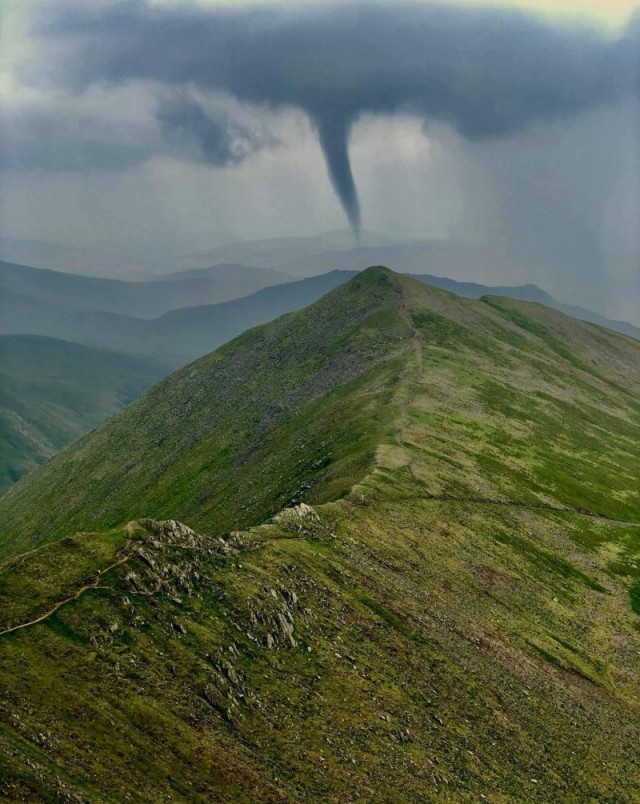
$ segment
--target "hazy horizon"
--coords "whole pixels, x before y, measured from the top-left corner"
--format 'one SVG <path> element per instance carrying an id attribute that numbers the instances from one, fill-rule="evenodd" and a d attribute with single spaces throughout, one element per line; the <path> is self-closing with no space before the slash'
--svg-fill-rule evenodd
<path id="1" fill-rule="evenodd" d="M 101 270 L 118 272 L 231 243 L 276 237 L 318 235 L 354 226 L 403 242 L 409 239 L 447 240 L 503 255 L 514 273 L 480 261 L 473 274 L 453 277 L 491 284 L 535 283 L 563 300 L 597 309 L 613 317 L 637 321 L 640 302 L 640 194 L 635 3 L 463 3 L 455 6 L 424 3 L 261 3 L 251 12 L 252 3 L 78 2 L 57 6 L 35 0 L 9 1 L 2 6 L 2 83 L 5 99 L 1 148 L 0 237 L 52 243 L 102 258 Z M 427 63 L 411 31 L 436 38 Z M 459 56 L 472 53 L 468 77 L 459 73 Z M 316 52 L 320 73 L 310 68 L 307 54 Z M 369 63 L 368 42 L 375 42 L 376 58 Z M 152 55 L 171 43 L 166 60 Z"/>

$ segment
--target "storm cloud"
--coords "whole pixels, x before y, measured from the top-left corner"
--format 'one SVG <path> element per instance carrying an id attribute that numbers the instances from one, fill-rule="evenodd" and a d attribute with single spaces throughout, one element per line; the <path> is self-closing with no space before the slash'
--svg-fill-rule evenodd
<path id="1" fill-rule="evenodd" d="M 81 104 L 59 102 L 55 104 L 22 103 L 3 107 L 3 122 L 0 137 L 0 169 L 7 170 L 65 172 L 120 171 L 139 166 L 155 157 L 166 157 L 218 167 L 240 164 L 255 152 L 276 146 L 278 142 L 265 126 L 239 117 L 229 105 L 201 101 L 189 92 L 176 89 L 157 94 L 154 114 L 136 122 L 121 118 L 116 119 L 94 108 L 84 109 Z"/>
<path id="2" fill-rule="evenodd" d="M 225 93 L 244 103 L 303 110 L 312 121 L 325 157 L 329 176 L 355 232 L 360 227 L 360 209 L 348 151 L 350 133 L 355 122 L 364 115 L 403 112 L 451 125 L 467 140 L 478 141 L 507 137 L 538 121 L 568 116 L 637 92 L 635 33 L 616 42 L 591 29 L 555 27 L 533 16 L 513 10 L 457 8 L 443 5 L 354 3 L 309 8 L 223 8 L 182 5 L 173 7 L 152 6 L 142 0 L 130 0 L 106 7 L 68 4 L 46 11 L 34 31 L 55 48 L 55 81 L 78 92 L 94 84 L 118 85 L 135 81 L 152 82 L 166 92 L 169 86 L 180 94 L 158 106 L 158 120 L 169 137 L 195 137 L 201 158 L 228 163 L 266 142 L 248 130 L 233 131 L 224 120 L 211 121 L 203 107 L 180 93 L 194 87 L 201 93 Z M 51 62 L 40 62 L 41 73 L 51 74 Z M 38 65 L 31 65 L 30 79 L 38 78 Z"/>
<path id="3" fill-rule="evenodd" d="M 240 163 L 252 153 L 277 144 L 276 138 L 264 127 L 257 124 L 250 126 L 234 121 L 224 109 L 202 103 L 187 93 L 174 92 L 163 98 L 157 108 L 156 117 L 162 128 L 165 142 L 169 145 L 175 146 L 177 152 L 185 155 L 190 153 L 193 160 L 219 167 Z"/>

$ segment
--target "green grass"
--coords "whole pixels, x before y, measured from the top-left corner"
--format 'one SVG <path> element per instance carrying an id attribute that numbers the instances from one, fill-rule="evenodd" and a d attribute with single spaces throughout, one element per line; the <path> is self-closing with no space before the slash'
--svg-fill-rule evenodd
<path id="1" fill-rule="evenodd" d="M 640 669 L 639 529 L 613 520 L 638 520 L 638 411 L 628 396 L 640 390 L 640 346 L 534 305 L 517 306 L 520 315 L 503 317 L 498 305 L 462 300 L 377 269 L 366 273 L 307 310 L 255 330 L 166 380 L 133 406 L 26 479 L 0 501 L 5 564 L 0 569 L 0 610 L 5 625 L 37 618 L 123 556 L 128 559 L 44 622 L 0 637 L 0 792 L 11 800 L 63 799 L 75 794 L 89 801 L 468 801 L 635 801 L 640 771 L 638 681 Z M 148 522 L 127 548 L 123 523 L 144 514 L 182 519 L 205 535 L 170 538 Z M 316 515 L 269 520 L 280 508 L 301 500 L 313 503 Z M 417 365 L 412 326 L 419 331 L 423 361 Z"/>
<path id="2" fill-rule="evenodd" d="M 38 479 L 13 488 L 0 504 L 7 514 L 0 555 L 34 544 L 81 529 L 112 527 L 135 516 L 180 517 L 209 530 L 225 530 L 257 523 L 294 499 L 325 499 L 347 492 L 369 461 L 377 439 L 370 417 L 384 426 L 395 376 L 401 368 L 395 359 L 409 344 L 401 339 L 406 327 L 395 315 L 395 291 L 371 278 L 335 290 L 330 301 L 316 303 L 305 316 L 294 314 L 247 333 L 221 349 L 174 374 L 122 414 L 49 462 Z"/>
<path id="3" fill-rule="evenodd" d="M 0 493 L 25 474 L 51 457 L 58 451 L 97 426 L 138 397 L 171 369 L 167 363 L 49 338 L 25 335 L 0 337 Z"/>
<path id="4" fill-rule="evenodd" d="M 541 548 L 532 541 L 506 533 L 495 533 L 494 538 L 501 543 L 507 545 L 526 559 L 535 568 L 543 572 L 555 573 L 564 580 L 580 583 L 591 589 L 606 594 L 606 589 L 601 585 L 585 574 L 576 569 L 572 564 Z"/>

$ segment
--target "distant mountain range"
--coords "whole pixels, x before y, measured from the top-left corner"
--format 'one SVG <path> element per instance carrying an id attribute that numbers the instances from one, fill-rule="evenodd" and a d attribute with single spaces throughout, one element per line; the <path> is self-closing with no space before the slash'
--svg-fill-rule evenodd
<path id="1" fill-rule="evenodd" d="M 119 257 L 99 254 L 80 247 L 68 247 L 59 244 L 41 240 L 1 236 L 0 241 L 0 260 L 10 263 L 32 266 L 38 268 L 95 277 L 107 276 L 131 279 L 145 272 L 145 263 Z"/>
<path id="2" fill-rule="evenodd" d="M 308 276 L 334 269 L 360 271 L 371 265 L 389 265 L 399 272 L 411 274 L 422 274 L 428 266 L 430 274 L 444 275 L 459 274 L 475 275 L 485 266 L 491 266 L 492 270 L 504 275 L 518 276 L 521 272 L 520 267 L 501 251 L 447 240 L 428 240 L 416 243 L 367 245 L 338 250 L 333 249 L 277 263 L 277 268 L 293 276 Z"/>
<path id="3" fill-rule="evenodd" d="M 275 285 L 290 278 L 283 272 L 237 265 L 213 265 L 203 272 L 170 275 L 148 281 L 131 282 L 93 277 L 35 268 L 0 261 L 0 289 L 31 297 L 50 304 L 141 318 L 154 318 L 171 310 L 209 303 L 217 303 L 249 294 L 261 288 Z"/>
<path id="4" fill-rule="evenodd" d="M 267 288 L 249 296 L 215 305 L 203 305 L 172 311 L 153 320 L 65 306 L 5 290 L 0 295 L 0 319 L 4 334 L 38 334 L 121 351 L 167 358 L 176 366 L 205 353 L 250 327 L 305 306 L 348 279 L 352 275 L 341 271 Z M 167 280 L 166 285 L 170 287 L 174 283 Z"/>
<path id="5" fill-rule="evenodd" d="M 354 271 L 334 271 L 307 278 L 266 287 L 250 295 L 217 304 L 201 304 L 171 311 L 148 320 L 138 315 L 103 311 L 117 307 L 116 297 L 134 287 L 136 298 L 128 297 L 126 309 L 140 311 L 146 289 L 156 307 L 187 298 L 178 291 L 187 288 L 190 294 L 209 281 L 199 279 L 200 268 L 190 270 L 186 279 L 180 275 L 150 282 L 127 283 L 113 282 L 0 264 L 0 287 L 6 287 L 0 296 L 0 320 L 4 334 L 38 334 L 116 350 L 162 358 L 175 366 L 206 353 L 248 328 L 265 323 L 281 315 L 302 308 L 355 275 Z M 422 281 L 471 298 L 478 298 L 484 295 L 501 295 L 540 303 L 639 339 L 640 329 L 628 323 L 611 321 L 593 312 L 560 304 L 535 285 L 493 287 L 422 274 L 416 277 Z M 98 310 L 87 307 L 102 288 L 107 293 Z M 32 294 L 12 289 L 20 287 L 30 289 Z M 217 267 L 203 270 L 205 274 L 218 271 Z M 234 268 L 227 266 L 226 271 L 233 272 Z M 153 305 L 146 305 L 147 314 Z M 20 280 L 20 270 L 26 275 Z"/>
<path id="6" fill-rule="evenodd" d="M 234 262 L 266 268 L 273 268 L 284 263 L 294 263 L 298 260 L 312 259 L 314 255 L 322 254 L 330 251 L 337 254 L 342 254 L 351 250 L 357 245 L 353 233 L 345 229 L 310 235 L 268 238 L 263 240 L 241 241 L 184 255 L 173 260 L 174 270 L 194 269 L 207 267 L 212 264 Z M 364 230 L 359 237 L 359 244 L 366 247 L 387 247 L 398 243 L 398 238 Z M 341 265 L 339 259 L 324 269 L 324 271 L 350 267 Z"/>

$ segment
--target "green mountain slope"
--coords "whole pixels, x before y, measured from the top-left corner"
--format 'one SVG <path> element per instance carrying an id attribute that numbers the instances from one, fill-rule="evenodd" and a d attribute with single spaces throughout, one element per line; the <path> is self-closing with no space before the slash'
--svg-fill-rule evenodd
<path id="1" fill-rule="evenodd" d="M 44 539 L 56 538 L 79 528 L 110 526 L 128 519 L 132 508 L 152 517 L 189 516 L 223 529 L 256 523 L 302 493 L 310 483 L 317 494 L 326 487 L 329 496 L 347 491 L 353 481 L 352 463 L 358 470 L 376 441 L 365 433 L 374 419 L 386 416 L 382 402 L 372 416 L 361 405 L 351 404 L 361 396 L 373 402 L 391 391 L 393 373 L 399 370 L 393 359 L 407 349 L 406 324 L 397 316 L 397 294 L 387 274 L 369 274 L 342 286 L 301 314 L 287 316 L 245 334 L 211 354 L 173 374 L 127 410 L 56 457 L 37 476 L 14 487 L 2 499 L 0 509 L 5 515 L 0 552 L 33 543 L 34 531 Z"/>
<path id="2" fill-rule="evenodd" d="M 539 303 L 557 310 L 575 318 L 599 325 L 628 336 L 640 340 L 640 328 L 628 322 L 610 319 L 589 309 L 574 305 L 563 304 L 535 285 L 503 286 L 488 286 L 473 282 L 466 282 L 458 281 L 444 277 L 439 277 L 426 274 L 410 274 L 415 278 L 428 284 L 445 289 L 468 298 L 479 298 L 485 295 L 496 295 Z"/>
<path id="3" fill-rule="evenodd" d="M 0 491 L 68 444 L 77 439 L 138 397 L 170 369 L 164 363 L 38 336 L 0 336 Z"/>
<path id="4" fill-rule="evenodd" d="M 13 487 L 0 501 L 2 548 L 9 561 L 0 569 L 0 773 L 8 798 L 33 799 L 241 801 L 375 800 L 635 801 L 640 770 L 640 577 L 640 455 L 640 344 L 538 305 L 494 297 L 470 301 L 379 269 L 370 269 L 307 309 L 252 331 L 166 379 L 122 413 Z M 126 522 L 146 516 L 182 519 L 196 532 L 174 522 Z M 277 511 L 303 499 L 308 505 Z"/>

